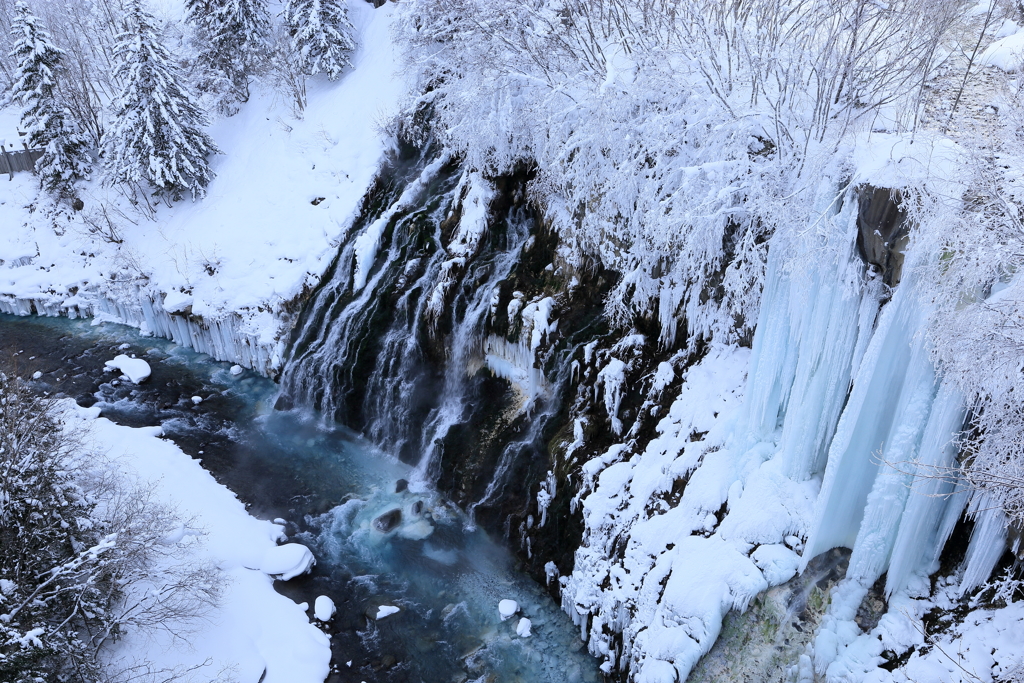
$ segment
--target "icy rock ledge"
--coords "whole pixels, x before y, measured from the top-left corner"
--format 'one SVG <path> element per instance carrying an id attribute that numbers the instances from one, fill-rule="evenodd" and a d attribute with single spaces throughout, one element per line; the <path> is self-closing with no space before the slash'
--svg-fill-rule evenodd
<path id="1" fill-rule="evenodd" d="M 260 567 L 262 572 L 278 580 L 287 581 L 309 571 L 315 564 L 315 558 L 308 548 L 300 544 L 290 543 L 278 546 L 267 551 L 262 560 Z"/>

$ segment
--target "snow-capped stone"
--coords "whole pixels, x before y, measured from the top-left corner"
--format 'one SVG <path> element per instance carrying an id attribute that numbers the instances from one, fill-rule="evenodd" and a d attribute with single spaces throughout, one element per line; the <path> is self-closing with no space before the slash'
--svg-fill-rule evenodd
<path id="1" fill-rule="evenodd" d="M 505 599 L 499 602 L 498 608 L 502 621 L 504 621 L 510 618 L 519 611 L 519 605 L 515 600 Z"/>
<path id="2" fill-rule="evenodd" d="M 336 608 L 335 604 L 331 598 L 327 596 L 322 595 L 317 597 L 314 603 L 314 615 L 316 619 L 322 622 L 326 622 L 330 620 L 336 612 Z"/>
<path id="3" fill-rule="evenodd" d="M 376 621 L 396 613 L 400 612 L 400 608 L 394 606 L 386 605 L 382 605 L 378 607 L 378 609 L 375 617 Z"/>
<path id="4" fill-rule="evenodd" d="M 764 575 L 769 584 L 774 585 L 782 584 L 795 576 L 799 567 L 800 557 L 792 550 L 781 544 L 773 544 L 759 546 L 752 554 L 751 558 Z"/>
<path id="5" fill-rule="evenodd" d="M 106 361 L 105 366 L 111 368 L 119 370 L 133 382 L 137 384 L 143 381 L 149 377 L 151 373 L 151 369 L 148 363 L 144 360 L 136 358 L 131 358 L 125 354 L 121 354 L 116 356 L 113 360 Z"/>
<path id="6" fill-rule="evenodd" d="M 232 376 L 238 376 L 243 372 L 243 368 L 239 365 L 236 364 L 231 366 L 229 371 Z"/>
<path id="7" fill-rule="evenodd" d="M 523 617 L 519 621 L 516 627 L 516 632 L 519 637 L 526 638 L 531 636 L 531 631 L 532 623 L 530 619 Z"/>
<path id="8" fill-rule="evenodd" d="M 199 396 L 192 396 L 191 399 L 192 403 L 196 405 L 202 403 L 203 399 Z"/>
<path id="9" fill-rule="evenodd" d="M 32 379 L 37 380 L 41 378 L 43 373 L 41 371 L 37 371 L 33 373 L 32 378 Z"/>
<path id="10" fill-rule="evenodd" d="M 276 579 L 286 581 L 309 571 L 315 563 L 315 559 L 308 547 L 295 543 L 282 544 L 267 551 L 262 560 L 260 570 Z"/>

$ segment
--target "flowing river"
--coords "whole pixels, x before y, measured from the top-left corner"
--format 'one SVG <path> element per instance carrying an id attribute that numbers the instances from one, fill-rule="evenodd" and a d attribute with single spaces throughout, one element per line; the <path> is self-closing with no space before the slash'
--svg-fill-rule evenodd
<path id="1" fill-rule="evenodd" d="M 97 404 L 105 417 L 130 426 L 162 425 L 165 435 L 202 464 L 262 518 L 285 518 L 290 539 L 308 545 L 319 559 L 313 574 L 276 585 L 281 592 L 310 604 L 320 593 L 331 596 L 339 608 L 331 627 L 333 655 L 331 681 L 398 681 L 590 682 L 602 677 L 568 616 L 561 612 L 545 590 L 520 571 L 513 556 L 434 490 L 415 490 L 413 467 L 385 454 L 343 426 L 325 427 L 324 421 L 308 412 L 273 410 L 279 387 L 271 381 L 248 371 L 236 376 L 224 364 L 161 339 L 141 337 L 134 329 L 112 324 L 92 325 L 89 321 L 0 315 L 0 351 L 20 377 L 31 377 L 36 390 L 66 394 L 85 405 Z M 138 386 L 104 372 L 103 363 L 119 353 L 135 354 L 152 365 L 152 377 Z M 497 608 L 503 598 L 518 601 L 521 614 L 502 622 Z M 380 605 L 396 605 L 403 611 L 379 622 L 372 618 Z M 532 621 L 532 636 L 519 638 L 515 628 L 522 615 Z"/>

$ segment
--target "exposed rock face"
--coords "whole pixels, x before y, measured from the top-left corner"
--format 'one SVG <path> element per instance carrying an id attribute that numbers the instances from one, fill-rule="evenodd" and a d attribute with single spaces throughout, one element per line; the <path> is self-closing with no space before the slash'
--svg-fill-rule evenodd
<path id="1" fill-rule="evenodd" d="M 859 204 L 857 245 L 860 256 L 868 264 L 875 267 L 887 286 L 896 286 L 901 278 L 905 250 L 909 239 L 909 225 L 900 190 L 864 186 L 856 190 Z"/>

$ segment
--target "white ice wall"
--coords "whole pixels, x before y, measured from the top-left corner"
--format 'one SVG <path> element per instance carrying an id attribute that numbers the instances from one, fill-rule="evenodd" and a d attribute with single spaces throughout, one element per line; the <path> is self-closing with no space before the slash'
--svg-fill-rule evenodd
<path id="1" fill-rule="evenodd" d="M 80 294 L 74 298 L 73 303 L 53 300 L 0 297 L 0 312 L 17 315 L 41 315 L 53 317 L 88 318 L 124 324 L 172 341 L 201 353 L 206 353 L 218 360 L 231 362 L 250 368 L 271 377 L 279 371 L 281 342 L 276 339 L 282 322 L 270 313 L 258 313 L 249 320 L 234 312 L 218 320 L 209 320 L 168 312 L 157 298 L 139 288 L 116 299 L 104 294 Z"/>

